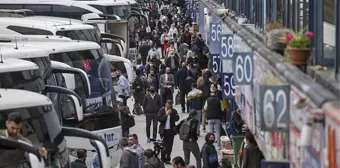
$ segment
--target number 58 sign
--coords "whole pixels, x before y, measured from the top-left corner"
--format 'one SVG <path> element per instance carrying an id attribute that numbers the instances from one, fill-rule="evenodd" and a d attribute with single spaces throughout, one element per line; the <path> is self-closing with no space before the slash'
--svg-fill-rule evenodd
<path id="1" fill-rule="evenodd" d="M 260 109 L 261 129 L 264 131 L 284 132 L 288 132 L 289 130 L 289 118 L 290 96 L 290 85 L 261 85 L 259 90 L 260 94 L 260 105 L 259 103 Z"/>

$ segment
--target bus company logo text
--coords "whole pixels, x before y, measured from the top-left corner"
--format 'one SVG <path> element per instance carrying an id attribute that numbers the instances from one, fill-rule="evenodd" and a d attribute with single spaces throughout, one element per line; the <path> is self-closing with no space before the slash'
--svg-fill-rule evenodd
<path id="1" fill-rule="evenodd" d="M 118 140 L 118 138 L 114 136 L 116 134 L 112 133 L 105 133 L 102 135 L 98 135 L 102 138 L 103 138 L 105 142 L 112 142 Z"/>

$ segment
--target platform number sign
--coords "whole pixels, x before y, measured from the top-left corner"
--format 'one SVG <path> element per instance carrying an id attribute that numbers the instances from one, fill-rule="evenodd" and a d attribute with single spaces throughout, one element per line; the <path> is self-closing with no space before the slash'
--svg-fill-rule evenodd
<path id="1" fill-rule="evenodd" d="M 234 47 L 234 43 L 233 34 L 223 34 L 222 36 L 221 34 L 220 47 L 220 54 L 223 60 L 224 59 L 232 59 L 233 57 Z"/>
<path id="2" fill-rule="evenodd" d="M 219 23 L 210 23 L 210 27 L 209 28 L 210 32 L 209 45 L 209 49 L 212 54 L 217 54 L 221 53 L 219 51 L 220 40 L 222 31 L 222 25 Z"/>
<path id="3" fill-rule="evenodd" d="M 223 97 L 226 98 L 234 98 L 236 93 L 235 90 L 234 77 L 232 73 L 222 73 L 221 75 L 223 82 Z"/>
<path id="4" fill-rule="evenodd" d="M 260 105 L 261 130 L 265 131 L 286 132 L 290 131 L 289 130 L 289 118 L 290 96 L 290 85 L 261 85 L 260 88 L 260 101 L 259 99 Z"/>
<path id="5" fill-rule="evenodd" d="M 253 70 L 254 66 L 253 57 L 253 53 L 251 52 L 236 52 L 234 53 L 233 54 L 233 70 L 235 77 L 235 83 L 238 85 L 252 85 L 253 83 Z"/>
<path id="6" fill-rule="evenodd" d="M 210 59 L 211 67 L 213 74 L 217 75 L 218 74 L 220 73 L 220 67 L 221 69 L 220 60 L 220 56 L 217 54 L 211 54 Z"/>

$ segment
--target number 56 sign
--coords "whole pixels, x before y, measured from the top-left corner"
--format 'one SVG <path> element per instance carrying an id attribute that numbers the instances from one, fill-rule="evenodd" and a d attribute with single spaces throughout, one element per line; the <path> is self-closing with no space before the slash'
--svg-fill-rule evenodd
<path id="1" fill-rule="evenodd" d="M 261 85 L 260 88 L 260 105 L 259 103 L 260 109 L 261 128 L 263 131 L 276 132 L 288 132 L 289 130 L 289 118 L 290 96 L 290 85 Z"/>

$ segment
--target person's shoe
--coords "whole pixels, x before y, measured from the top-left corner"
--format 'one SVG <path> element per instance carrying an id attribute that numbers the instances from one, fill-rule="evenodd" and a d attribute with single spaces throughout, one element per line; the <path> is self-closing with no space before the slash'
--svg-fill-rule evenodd
<path id="1" fill-rule="evenodd" d="M 165 161 L 164 163 L 169 165 L 173 164 L 169 161 Z"/>
<path id="2" fill-rule="evenodd" d="M 147 137 L 147 143 L 150 143 L 151 142 L 149 137 L 148 139 Z"/>
<path id="3" fill-rule="evenodd" d="M 206 132 L 206 129 L 204 128 L 201 130 L 204 132 Z"/>

